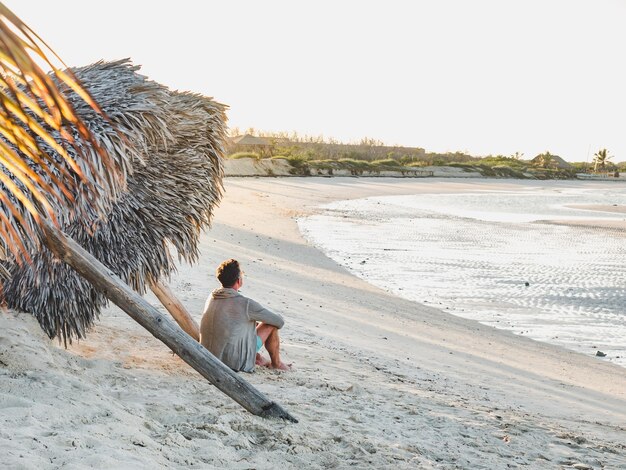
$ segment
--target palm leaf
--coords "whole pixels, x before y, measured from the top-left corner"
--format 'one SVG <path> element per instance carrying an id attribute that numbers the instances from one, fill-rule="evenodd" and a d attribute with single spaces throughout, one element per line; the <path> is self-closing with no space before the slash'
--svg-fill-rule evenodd
<path id="1" fill-rule="evenodd" d="M 129 164 L 126 160 L 135 153 L 131 150 L 126 157 L 118 153 L 113 157 L 100 144 L 76 112 L 68 97 L 68 92 L 77 95 L 96 113 L 107 119 L 73 74 L 41 39 L 2 3 L 0 3 L 0 210 L 0 241 L 4 246 L 4 257 L 11 253 L 16 260 L 29 260 L 28 251 L 38 247 L 37 228 L 43 216 L 55 222 L 62 208 L 73 207 L 72 211 L 62 210 L 64 219 L 80 217 L 87 213 L 104 214 L 124 187 Z M 44 73 L 38 61 L 51 68 L 51 75 Z"/>

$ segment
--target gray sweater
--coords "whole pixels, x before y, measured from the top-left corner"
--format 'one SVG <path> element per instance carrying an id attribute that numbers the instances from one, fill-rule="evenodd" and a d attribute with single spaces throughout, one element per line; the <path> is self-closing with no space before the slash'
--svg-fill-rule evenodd
<path id="1" fill-rule="evenodd" d="M 238 371 L 252 372 L 255 366 L 256 346 L 256 322 L 263 322 L 281 328 L 284 324 L 283 318 L 263 307 L 257 302 L 242 295 L 237 291 L 231 288 L 220 288 L 213 291 L 207 300 L 200 326 L 200 343 L 214 355 L 233 370 Z"/>

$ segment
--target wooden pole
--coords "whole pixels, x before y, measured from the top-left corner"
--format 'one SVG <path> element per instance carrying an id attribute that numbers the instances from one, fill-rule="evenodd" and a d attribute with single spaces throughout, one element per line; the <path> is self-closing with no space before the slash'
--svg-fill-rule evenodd
<path id="1" fill-rule="evenodd" d="M 269 400 L 263 394 L 221 362 L 206 349 L 140 296 L 100 262 L 60 230 L 54 227 L 48 221 L 43 221 L 42 227 L 44 234 L 43 241 L 51 251 L 89 281 L 108 298 L 168 347 L 215 386 L 251 413 L 267 418 L 274 417 L 296 422 L 296 418 L 291 415 L 278 404 Z"/>
<path id="2" fill-rule="evenodd" d="M 199 341 L 199 327 L 198 325 L 181 302 L 176 297 L 168 286 L 159 281 L 150 283 L 150 288 L 162 304 L 168 311 L 181 328 L 190 336 L 197 341 Z"/>

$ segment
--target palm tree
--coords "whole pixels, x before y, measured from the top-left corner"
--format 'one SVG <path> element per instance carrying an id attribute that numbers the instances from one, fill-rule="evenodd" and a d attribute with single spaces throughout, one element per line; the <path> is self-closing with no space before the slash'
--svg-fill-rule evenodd
<path id="1" fill-rule="evenodd" d="M 17 264 L 32 263 L 32 255 L 43 245 L 85 278 L 96 288 L 164 343 L 212 383 L 252 413 L 267 417 L 279 417 L 296 422 L 292 416 L 230 370 L 200 345 L 115 276 L 101 263 L 59 229 L 87 215 L 89 220 L 108 214 L 116 200 L 125 190 L 130 158 L 138 153 L 132 143 L 112 127 L 115 137 L 109 141 L 106 151 L 83 122 L 67 97 L 69 93 L 77 94 L 88 107 L 88 112 L 97 113 L 106 123 L 110 121 L 69 70 L 55 66 L 48 57 L 56 57 L 40 38 L 4 5 L 0 3 L 0 242 L 4 260 L 12 260 Z M 51 75 L 45 74 L 30 54 L 49 64 L 52 70 Z M 123 147 L 122 151 L 111 151 L 111 145 Z"/>
<path id="2" fill-rule="evenodd" d="M 606 148 L 604 148 L 595 153 L 593 161 L 594 165 L 594 173 L 599 169 L 604 170 L 609 159 L 613 158 L 613 156 L 608 155 L 608 152 Z"/>

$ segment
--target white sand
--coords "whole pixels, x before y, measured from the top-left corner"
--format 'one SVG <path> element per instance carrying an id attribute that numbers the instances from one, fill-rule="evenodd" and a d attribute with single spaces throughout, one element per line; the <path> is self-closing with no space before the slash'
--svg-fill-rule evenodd
<path id="1" fill-rule="evenodd" d="M 299 425 L 262 419 L 249 414 L 207 382 L 117 308 L 109 308 L 85 341 L 66 350 L 46 339 L 31 316 L 0 313 L 0 468 L 344 468 L 352 465 L 358 468 L 626 468 L 626 369 L 550 345 L 535 342 L 390 295 L 352 276 L 302 239 L 294 217 L 312 212 L 318 204 L 339 199 L 380 195 L 455 190 L 465 186 L 514 187 L 514 182 L 334 178 L 227 179 L 226 192 L 212 230 L 202 238 L 202 258 L 196 267 L 183 266 L 170 285 L 199 320 L 206 295 L 216 284 L 211 273 L 218 262 L 234 255 L 245 265 L 246 283 L 243 292 L 285 316 L 284 359 L 296 366 L 290 374 L 264 370 L 244 376 L 300 419 Z"/>

